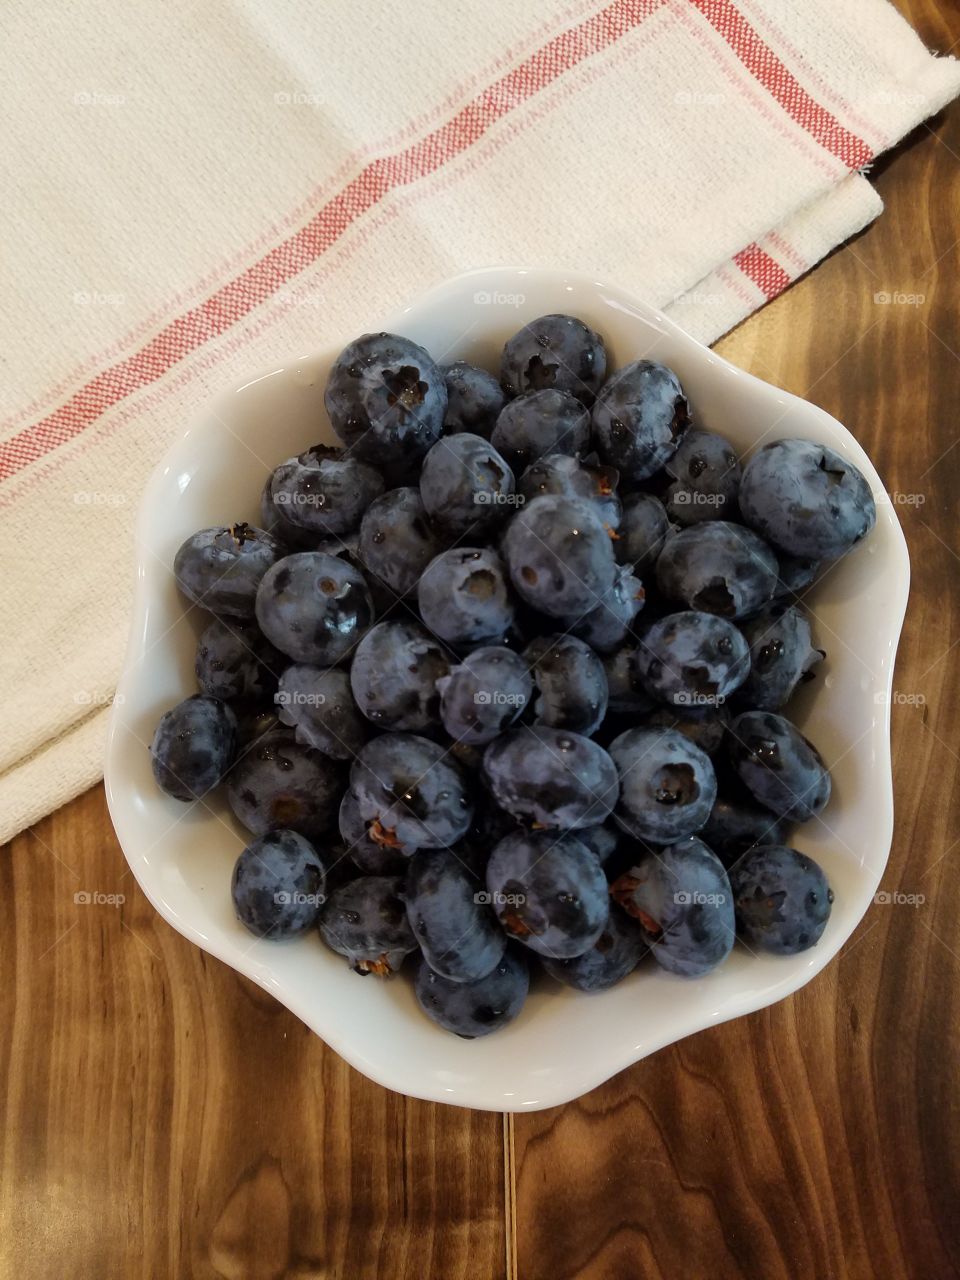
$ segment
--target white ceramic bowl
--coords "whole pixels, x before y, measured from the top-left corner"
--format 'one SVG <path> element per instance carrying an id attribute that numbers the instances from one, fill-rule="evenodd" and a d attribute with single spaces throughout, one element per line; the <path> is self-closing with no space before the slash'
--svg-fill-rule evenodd
<path id="1" fill-rule="evenodd" d="M 878 501 L 878 525 L 865 544 L 830 571 L 809 597 L 817 643 L 828 651 L 828 660 L 791 706 L 791 714 L 820 749 L 833 772 L 833 796 L 822 818 L 801 827 L 795 843 L 823 864 L 837 895 L 828 927 L 816 948 L 800 956 L 756 958 L 738 947 L 721 969 L 698 981 L 673 977 L 648 964 L 610 992 L 589 997 L 546 982 L 536 987 L 516 1023 L 486 1039 L 465 1042 L 436 1028 L 417 1008 L 409 981 L 361 980 L 314 936 L 284 945 L 254 940 L 234 918 L 230 893 L 231 868 L 246 839 L 222 799 L 186 806 L 161 794 L 153 782 L 147 748 L 160 713 L 195 689 L 192 670 L 197 629 L 175 587 L 170 565 L 181 540 L 200 527 L 246 518 L 256 523 L 260 490 L 269 468 L 322 438 L 334 440 L 322 406 L 328 367 L 352 334 L 330 334 L 323 349 L 290 360 L 225 392 L 201 410 L 149 482 L 139 514 L 137 584 L 131 638 L 109 732 L 105 779 L 111 816 L 129 864 L 154 907 L 182 934 L 270 991 L 356 1068 L 389 1088 L 426 1099 L 495 1110 L 533 1110 L 569 1101 L 651 1052 L 713 1024 L 759 1009 L 799 989 L 836 954 L 870 905 L 888 857 L 893 819 L 888 707 L 895 653 L 908 593 L 909 563 L 903 534 L 872 463 L 848 431 L 822 410 L 737 369 L 686 335 L 669 320 L 617 288 L 558 271 L 488 269 L 444 283 L 393 317 L 369 316 L 369 328 L 400 332 L 423 344 L 442 363 L 462 357 L 497 370 L 501 344 L 521 325 L 546 312 L 571 312 L 605 336 L 613 369 L 639 356 L 653 357 L 678 371 L 700 425 L 721 432 L 746 453 L 760 441 L 799 435 L 828 444 L 863 470 Z"/>

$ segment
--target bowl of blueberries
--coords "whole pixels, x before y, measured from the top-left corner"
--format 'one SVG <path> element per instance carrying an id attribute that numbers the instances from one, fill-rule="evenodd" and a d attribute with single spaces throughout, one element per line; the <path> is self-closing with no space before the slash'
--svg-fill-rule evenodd
<path id="1" fill-rule="evenodd" d="M 841 949 L 872 901 L 890 850 L 893 815 L 888 719 L 893 666 L 910 580 L 905 540 L 879 477 L 853 435 L 821 409 L 738 370 L 623 290 L 560 271 L 495 268 L 458 276 L 344 345 L 343 340 L 228 389 L 197 415 L 150 481 L 139 513 L 137 586 L 129 650 L 112 713 L 105 773 L 111 815 L 129 865 L 154 907 L 180 932 L 269 991 L 353 1065 L 384 1086 L 425 1099 L 510 1112 L 562 1104 L 680 1037 L 776 1002 L 808 982 Z"/>

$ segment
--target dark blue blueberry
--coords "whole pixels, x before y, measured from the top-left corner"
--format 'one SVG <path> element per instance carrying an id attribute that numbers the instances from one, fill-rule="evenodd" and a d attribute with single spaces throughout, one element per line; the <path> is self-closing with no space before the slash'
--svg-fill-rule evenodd
<path id="1" fill-rule="evenodd" d="M 785 553 L 778 553 L 779 574 L 777 587 L 774 595 L 775 600 L 789 600 L 803 592 L 811 586 L 820 573 L 823 564 L 818 560 L 790 556 Z"/>
<path id="2" fill-rule="evenodd" d="M 295 661 L 321 666 L 335 665 L 346 660 L 373 621 L 374 605 L 365 579 L 346 559 L 316 551 L 295 553 L 280 560 L 265 575 L 257 593 L 256 608 L 257 621 L 268 640 Z"/>
<path id="3" fill-rule="evenodd" d="M 608 990 L 630 974 L 650 949 L 639 924 L 614 902 L 610 907 L 608 921 L 602 933 L 592 948 L 580 956 L 561 960 L 544 955 L 541 961 L 546 972 L 559 981 L 576 990 L 589 993 Z"/>
<path id="4" fill-rule="evenodd" d="M 592 740 L 572 731 L 537 725 L 511 730 L 488 746 L 484 754 L 484 771 L 497 804 L 521 822 L 546 828 L 572 829 L 591 826 L 604 821 L 612 811 L 617 799 L 617 772 L 607 752 Z"/>
<path id="5" fill-rule="evenodd" d="M 619 527 L 622 514 L 621 502 L 617 492 L 618 474 L 615 469 L 595 464 L 597 460 L 585 461 L 563 453 L 552 453 L 541 457 L 526 468 L 518 481 L 518 492 L 528 501 L 549 494 L 581 499 L 590 503 L 606 529 L 613 534 Z"/>
<path id="6" fill-rule="evenodd" d="M 781 955 L 797 954 L 815 945 L 822 935 L 830 915 L 834 896 L 823 870 L 814 860 L 792 848 L 774 845 L 753 849 L 731 871 L 730 878 L 733 891 L 738 934 L 748 946 Z"/>
<path id="7" fill-rule="evenodd" d="M 775 556 L 766 543 L 749 529 L 726 521 L 715 521 L 692 526 L 668 537 L 656 565 L 657 584 L 665 596 L 685 604 L 688 608 L 712 613 L 735 621 L 761 609 L 771 600 L 778 581 L 778 564 Z"/>
<path id="8" fill-rule="evenodd" d="M 238 703 L 235 708 L 238 724 L 238 754 L 243 754 L 250 747 L 269 734 L 278 730 L 283 731 L 284 727 L 280 721 L 276 706 L 272 699 L 269 703 L 252 704 Z"/>
<path id="9" fill-rule="evenodd" d="M 617 714 L 641 715 L 651 710 L 655 703 L 643 687 L 637 672 L 637 661 L 639 650 L 636 642 L 629 642 L 602 659 L 608 687 L 608 707 L 610 712 Z"/>
<path id="10" fill-rule="evenodd" d="M 512 1022 L 520 1012 L 529 989 L 529 973 L 525 959 L 509 950 L 489 974 L 475 982 L 453 982 L 433 972 L 425 960 L 421 960 L 415 979 L 415 994 L 420 1007 L 429 1018 L 446 1030 L 466 1039 L 472 1039 L 487 1035 Z"/>
<path id="11" fill-rule="evenodd" d="M 363 517 L 359 537 L 359 556 L 363 565 L 374 579 L 383 582 L 396 596 L 404 596 L 415 588 L 424 569 L 443 548 L 443 543 L 428 519 L 418 488 L 400 487 L 386 492 L 372 503 Z"/>
<path id="12" fill-rule="evenodd" d="M 647 853 L 611 887 L 611 895 L 639 922 L 657 963 L 668 972 L 687 977 L 701 976 L 718 966 L 728 955 L 736 938 L 733 896 L 727 873 L 714 853 L 699 839 L 691 838 L 653 853 Z"/>
<path id="13" fill-rule="evenodd" d="M 600 824 L 594 826 L 578 829 L 576 833 L 577 839 L 593 852 L 601 864 L 605 864 L 616 852 L 619 846 L 620 839 L 617 830 L 610 824 Z"/>
<path id="14" fill-rule="evenodd" d="M 435 523 L 451 537 L 463 537 L 469 534 L 479 535 L 494 528 L 516 505 L 514 500 L 515 480 L 511 468 L 493 445 L 481 436 L 462 432 L 454 437 L 443 436 L 426 455 L 420 476 L 420 494 L 425 509 Z"/>
<path id="15" fill-rule="evenodd" d="M 636 482 L 645 480 L 661 469 L 678 448 L 690 424 L 689 407 L 676 373 L 664 366 L 648 360 L 637 360 L 614 373 L 600 390 L 592 415 L 594 443 L 603 461 L 619 470 L 623 482 Z"/>
<path id="16" fill-rule="evenodd" d="M 637 669 L 641 680 L 652 696 L 665 703 L 686 708 L 717 708 L 744 682 L 750 670 L 750 651 L 746 639 L 733 624 L 714 614 L 692 610 L 672 614 L 655 622 L 645 632 L 637 654 Z"/>
<path id="17" fill-rule="evenodd" d="M 620 563 L 631 566 L 636 574 L 642 577 L 654 568 L 670 529 L 670 523 L 662 502 L 652 494 L 637 492 L 623 497 L 623 512 L 615 547 L 616 557 Z"/>
<path id="18" fill-rule="evenodd" d="M 546 495 L 530 502 L 511 518 L 503 540 L 503 550 L 513 585 L 527 604 L 549 616 L 566 619 L 579 617 L 596 607 L 614 586 L 616 564 L 611 539 L 589 502 L 560 496 Z"/>
<path id="19" fill-rule="evenodd" d="M 668 844 L 691 835 L 702 827 L 709 816 L 717 791 L 716 776 L 710 757 L 677 729 L 627 729 L 611 743 L 609 751 L 620 777 L 620 798 L 614 817 L 626 832 L 639 839 Z"/>
<path id="20" fill-rule="evenodd" d="M 417 943 L 407 919 L 402 877 L 363 875 L 337 888 L 329 895 L 320 915 L 319 930 L 323 941 L 336 953 L 346 958 L 351 968 L 358 973 L 388 977 L 397 972 L 406 957 L 417 949 Z"/>
<path id="21" fill-rule="evenodd" d="M 347 789 L 341 801 L 338 818 L 339 830 L 345 845 L 345 853 L 363 873 L 375 875 L 405 874 L 407 863 L 407 854 L 396 846 L 395 837 L 380 828 L 376 821 L 369 823 L 362 816 L 357 799 L 351 791 Z"/>
<path id="22" fill-rule="evenodd" d="M 386 475 L 409 472 L 440 436 L 447 407 L 447 391 L 443 374 L 425 349 L 398 335 L 379 333 L 364 335 L 349 344 L 335 361 L 325 391 L 325 406 L 334 430 L 355 456 L 371 462 Z"/>
<path id="23" fill-rule="evenodd" d="M 788 438 L 765 445 L 746 463 L 741 484 L 740 505 L 743 519 L 777 549 L 795 557 L 832 560 L 845 555 L 876 523 L 876 508 L 868 482 L 856 466 L 831 449 L 809 440 Z"/>
<path id="24" fill-rule="evenodd" d="M 618 565 L 615 570 L 614 584 L 597 605 L 571 626 L 572 632 L 599 653 L 609 653 L 620 647 L 628 639 L 634 619 L 644 604 L 644 591 L 639 578 L 635 577 L 629 567 Z"/>
<path id="25" fill-rule="evenodd" d="M 199 637 L 195 663 L 195 672 L 201 692 L 220 699 L 264 699 L 272 696 L 277 684 L 277 678 L 286 661 L 266 639 L 252 621 L 232 618 L 228 620 L 213 619 Z"/>
<path id="26" fill-rule="evenodd" d="M 759 845 L 778 844 L 787 838 L 792 826 L 787 820 L 776 817 L 767 809 L 757 804 L 744 789 L 743 793 L 719 794 L 706 824 L 699 832 L 701 837 L 729 869 L 749 850 Z"/>
<path id="27" fill-rule="evenodd" d="M 563 959 L 581 955 L 594 945 L 608 922 L 609 902 L 606 878 L 597 857 L 573 834 L 516 831 L 499 842 L 491 854 L 485 875 L 491 904 L 505 932 L 538 954 Z"/>
<path id="28" fill-rule="evenodd" d="M 288 829 L 298 832 L 309 840 L 319 842 L 334 824 L 345 781 L 343 766 L 324 755 L 301 745 L 287 731 L 275 731 L 264 736 L 240 758 L 227 779 L 227 798 L 231 809 L 242 825 L 254 835 L 262 835 L 273 830 Z"/>
<path id="29" fill-rule="evenodd" d="M 575 456 L 588 451 L 590 426 L 589 413 L 573 395 L 561 390 L 538 390 L 522 395 L 506 404 L 500 413 L 490 441 L 518 473 L 545 455 L 564 454 Z"/>
<path id="30" fill-rule="evenodd" d="M 384 491 L 383 477 L 371 466 L 337 448 L 317 444 L 297 457 L 291 458 L 276 468 L 271 479 L 271 499 L 279 516 L 281 530 L 286 524 L 309 532 L 320 538 L 342 535 L 356 528 L 369 504 Z"/>
<path id="31" fill-rule="evenodd" d="M 350 784 L 365 822 L 379 824 L 376 831 L 380 839 L 393 839 L 396 846 L 411 854 L 418 848 L 440 848 L 452 846 L 468 832 L 473 818 L 473 810 L 463 777 L 449 753 L 435 743 L 413 734 L 395 733 L 383 735 L 367 743 L 351 767 Z"/>
<path id="32" fill-rule="evenodd" d="M 489 439 L 498 416 L 505 402 L 505 395 L 496 378 L 486 370 L 471 365 L 463 360 L 442 367 L 448 394 L 448 402 L 444 422 L 444 431 L 449 434 L 464 432 L 474 433 Z"/>
<path id="33" fill-rule="evenodd" d="M 666 489 L 664 503 L 667 514 L 672 521 L 683 527 L 709 520 L 735 520 L 737 516 L 737 497 L 740 485 L 741 467 L 737 454 L 728 440 L 711 432 L 692 430 L 687 432 L 678 449 L 665 465 L 665 470 L 672 480 Z"/>
<path id="34" fill-rule="evenodd" d="M 737 716 L 730 724 L 729 744 L 730 756 L 739 778 L 757 801 L 777 816 L 803 823 L 820 812 L 830 799 L 831 787 L 830 775 L 818 751 L 791 722 L 781 716 L 762 711 L 750 711 Z"/>
<path id="35" fill-rule="evenodd" d="M 607 678 L 603 663 L 594 651 L 582 641 L 571 635 L 545 635 L 532 640 L 524 652 L 524 659 L 531 671 L 537 695 L 532 708 L 536 723 L 550 727 L 571 730 L 589 737 L 594 733 L 606 714 L 608 698 Z"/>
<path id="36" fill-rule="evenodd" d="M 297 741 L 335 759 L 350 760 L 366 741 L 368 725 L 358 709 L 351 691 L 350 679 L 344 671 L 334 668 L 323 669 L 298 663 L 286 668 L 280 680 L 276 699 L 281 723 L 294 727 Z"/>
<path id="37" fill-rule="evenodd" d="M 442 553 L 433 559 L 422 574 L 418 589 L 419 610 L 425 624 L 439 638 L 458 648 L 501 642 L 510 631 L 514 617 L 513 606 L 508 594 L 503 564 L 495 551 L 480 547 L 457 547 Z"/>
<path id="38" fill-rule="evenodd" d="M 267 532 L 244 523 L 204 529 L 188 538 L 177 551 L 174 562 L 174 575 L 179 588 L 189 600 L 218 616 L 253 618 L 258 586 L 267 572 L 286 552 L 280 542 Z"/>
<path id="39" fill-rule="evenodd" d="M 184 802 L 202 797 L 220 783 L 232 764 L 237 742 L 237 720 L 232 710 L 223 702 L 212 697 L 193 695 L 178 704 L 162 716 L 155 732 L 151 748 L 152 771 L 157 784 L 167 794 Z"/>
<path id="40" fill-rule="evenodd" d="M 244 849 L 235 863 L 232 880 L 232 896 L 237 919 L 257 937 L 279 940 L 297 936 L 315 926 L 324 898 L 326 878 L 324 868 L 314 847 L 302 836 L 291 830 L 277 830 L 260 837 Z"/>
<path id="41" fill-rule="evenodd" d="M 509 396 L 517 396 L 527 392 L 554 389 L 571 393 L 586 405 L 591 405 L 606 375 L 606 352 L 602 338 L 579 319 L 565 314 L 547 314 L 529 323 L 510 338 L 504 346 L 501 363 L 501 384 Z"/>
<path id="42" fill-rule="evenodd" d="M 440 723 L 440 697 L 436 685 L 450 670 L 449 655 L 435 638 L 413 621 L 399 620 L 379 623 L 368 632 L 358 646 L 350 669 L 350 680 L 354 698 L 363 715 L 380 729 L 419 731 Z"/>
<path id="43" fill-rule="evenodd" d="M 273 536 L 284 548 L 281 554 L 288 554 L 292 551 L 299 550 L 317 549 L 317 536 L 308 530 L 294 526 L 283 520 L 273 501 L 271 489 L 272 473 L 266 480 L 261 492 L 259 527 Z"/>
<path id="44" fill-rule="evenodd" d="M 751 659 L 751 672 L 738 692 L 738 703 L 753 710 L 778 710 L 786 704 L 801 681 L 812 677 L 814 667 L 825 658 L 824 651 L 812 647 L 810 624 L 798 607 L 781 604 L 772 606 L 740 625 L 750 647 Z"/>
<path id="45" fill-rule="evenodd" d="M 526 661 L 514 652 L 502 647 L 487 646 L 475 650 L 436 683 L 441 696 L 440 715 L 445 729 L 451 738 L 467 744 L 480 745 L 492 741 L 523 713 L 531 698 L 534 687 Z"/>
<path id="46" fill-rule="evenodd" d="M 433 972 L 453 982 L 474 982 L 486 976 L 501 961 L 508 941 L 491 910 L 483 879 L 474 873 L 455 852 L 448 849 L 421 850 L 410 859 L 405 886 L 408 919 L 426 960 Z"/>

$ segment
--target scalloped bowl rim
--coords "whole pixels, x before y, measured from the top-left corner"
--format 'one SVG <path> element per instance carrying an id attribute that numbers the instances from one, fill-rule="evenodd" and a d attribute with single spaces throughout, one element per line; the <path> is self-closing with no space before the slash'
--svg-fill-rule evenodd
<path id="1" fill-rule="evenodd" d="M 437 1029 L 418 1011 L 408 982 L 360 981 L 314 937 L 289 944 L 258 944 L 234 921 L 229 899 L 230 869 L 245 837 L 222 802 L 182 806 L 155 790 L 144 748 L 160 710 L 188 693 L 196 624 L 175 592 L 167 558 L 192 528 L 237 517 L 212 508 L 210 477 L 223 449 L 234 449 L 230 483 L 245 486 L 234 501 L 253 516 L 259 491 L 248 483 L 297 449 L 264 444 L 265 459 L 248 459 L 268 419 L 305 448 L 304 425 L 321 420 L 324 372 L 348 338 L 263 372 L 214 397 L 174 443 L 147 483 L 138 514 L 136 588 L 128 649 L 110 717 L 105 775 L 109 811 L 130 869 L 153 906 L 181 934 L 271 992 L 356 1068 L 387 1088 L 425 1099 L 497 1111 L 534 1110 L 574 1099 L 645 1056 L 707 1026 L 758 1010 L 801 988 L 834 957 L 869 907 L 887 861 L 894 826 L 889 735 L 894 660 L 908 594 L 909 562 L 903 533 L 876 470 L 854 437 L 826 412 L 733 366 L 624 290 L 573 272 L 494 267 L 465 273 L 435 287 L 382 324 L 421 341 L 457 330 L 460 336 L 446 353 L 430 346 L 436 359 L 486 358 L 521 324 L 550 310 L 576 313 L 602 331 L 614 356 L 611 367 L 645 354 L 676 367 L 702 425 L 726 432 L 746 450 L 758 439 L 742 423 L 753 416 L 770 439 L 804 433 L 829 444 L 862 468 L 878 501 L 878 525 L 866 543 L 829 573 L 813 593 L 814 632 L 831 651 L 817 702 L 805 691 L 797 718 L 802 726 L 812 719 L 835 750 L 824 752 L 840 784 L 822 819 L 800 829 L 795 842 L 825 863 L 838 892 L 833 914 L 819 946 L 790 960 L 734 954 L 722 969 L 693 983 L 649 968 L 602 995 L 584 996 L 540 982 L 517 1022 L 492 1037 L 466 1043 Z M 194 501 L 208 514 L 199 522 L 187 512 Z"/>

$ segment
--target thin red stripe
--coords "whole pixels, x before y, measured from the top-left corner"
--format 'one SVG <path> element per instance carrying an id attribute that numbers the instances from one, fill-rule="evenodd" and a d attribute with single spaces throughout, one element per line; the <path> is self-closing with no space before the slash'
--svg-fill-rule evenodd
<path id="1" fill-rule="evenodd" d="M 811 97 L 730 0 L 689 0 L 723 38 L 750 73 L 766 88 L 792 119 L 851 170 L 860 168 L 872 159 L 872 150 L 863 140 L 840 124 L 834 116 Z"/>
<path id="2" fill-rule="evenodd" d="M 394 154 L 373 160 L 304 226 L 203 302 L 172 321 L 139 351 L 98 374 L 55 411 L 0 445 L 0 480 L 7 479 L 48 452 L 74 438 L 113 405 L 160 378 L 171 367 L 212 338 L 221 335 L 332 246 L 355 221 L 397 187 L 418 181 L 476 143 L 494 124 L 580 62 L 615 43 L 664 4 L 666 0 L 616 0 L 575 27 L 562 32 L 475 97 L 450 120 L 410 146 Z"/>
<path id="3" fill-rule="evenodd" d="M 757 244 L 751 244 L 734 256 L 734 261 L 737 266 L 765 295 L 767 300 L 771 300 L 780 294 L 791 282 L 789 276 L 782 266 Z"/>

